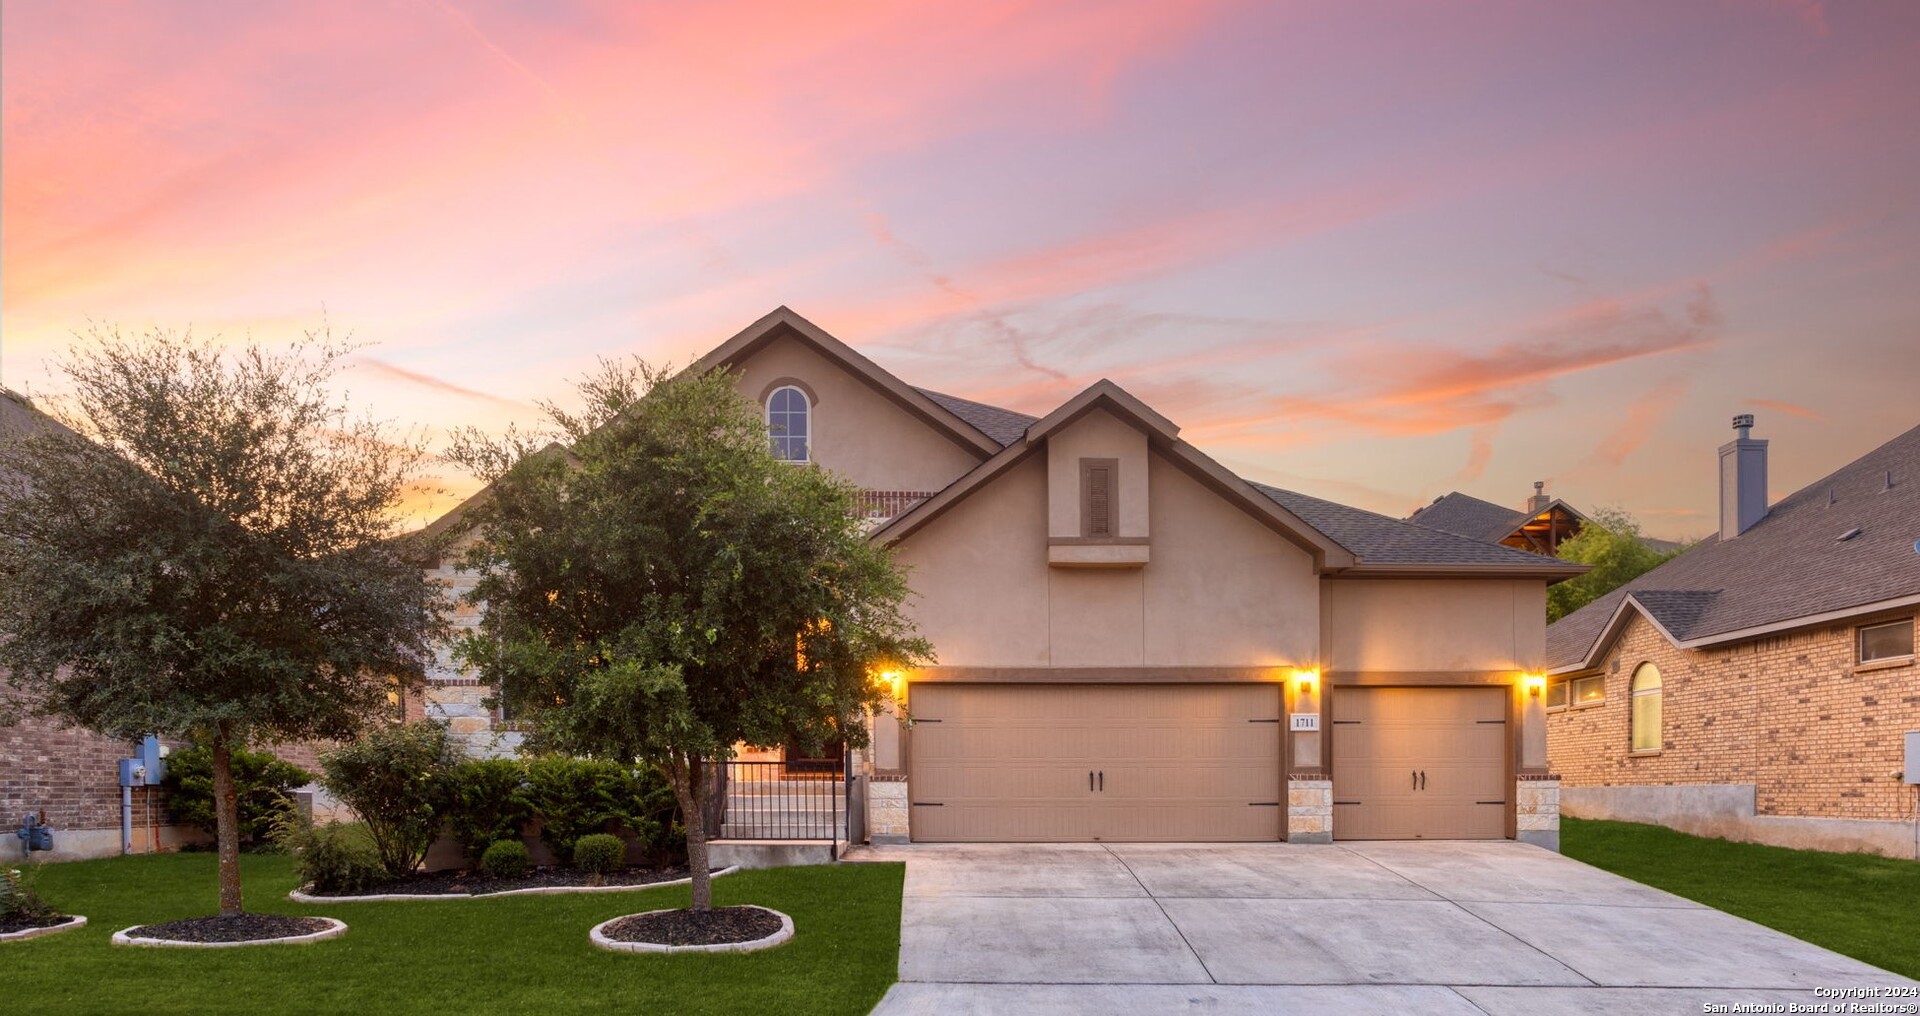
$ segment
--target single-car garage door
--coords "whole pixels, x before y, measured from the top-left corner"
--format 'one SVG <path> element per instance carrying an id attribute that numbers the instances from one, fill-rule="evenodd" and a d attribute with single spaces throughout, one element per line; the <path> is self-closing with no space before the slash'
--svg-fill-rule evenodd
<path id="1" fill-rule="evenodd" d="M 1280 699 L 1275 685 L 973 685 L 928 683 L 911 688 L 910 794 L 912 838 L 921 841 L 1229 841 L 1277 840 L 1282 826 Z"/>
<path id="2" fill-rule="evenodd" d="M 1332 697 L 1334 834 L 1337 839 L 1494 839 L 1506 836 L 1507 792 L 1507 689 L 1493 687 L 1466 688 L 1338 688 Z"/>

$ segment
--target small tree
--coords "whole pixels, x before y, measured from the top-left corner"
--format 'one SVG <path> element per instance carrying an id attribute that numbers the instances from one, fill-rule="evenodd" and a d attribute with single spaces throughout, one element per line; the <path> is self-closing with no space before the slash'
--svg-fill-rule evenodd
<path id="1" fill-rule="evenodd" d="M 1681 552 L 1684 547 L 1664 552 L 1649 546 L 1641 535 L 1637 521 L 1622 508 L 1603 508 L 1593 511 L 1577 535 L 1559 544 L 1557 556 L 1562 560 L 1594 566 L 1585 574 L 1549 587 L 1547 605 L 1549 622 L 1556 621 L 1634 579 Z"/>
<path id="2" fill-rule="evenodd" d="M 397 505 L 424 450 L 391 441 L 378 423 L 350 417 L 326 389 L 347 349 L 318 335 L 282 354 L 249 343 L 234 350 L 158 331 L 135 341 L 95 330 L 61 367 L 71 388 L 70 432 L 52 429 L 0 445 L 0 659 L 32 711 L 115 737 L 154 732 L 203 740 L 211 748 L 222 914 L 242 912 L 233 752 L 253 740 L 343 739 L 386 711 L 394 684 L 416 683 L 444 626 L 442 592 L 424 576 L 410 541 L 397 539 Z"/>
<path id="3" fill-rule="evenodd" d="M 881 695 L 869 671 L 880 661 L 911 663 L 930 654 L 900 610 L 908 585 L 885 551 L 864 541 L 854 488 L 823 471 L 776 461 L 760 416 L 722 372 L 670 374 L 636 363 L 607 365 L 579 386 L 588 408 L 578 415 L 544 406 L 569 448 L 564 454 L 514 435 L 494 441 L 470 432 L 457 441 L 453 456 L 493 486 L 475 516 L 479 538 L 467 562 L 480 575 L 470 598 L 484 609 L 481 625 L 461 643 L 460 656 L 533 724 L 532 746 L 660 767 L 686 819 L 694 910 L 710 909 L 706 822 L 716 784 L 711 766 L 731 756 L 735 744 L 865 744 L 864 714 Z"/>

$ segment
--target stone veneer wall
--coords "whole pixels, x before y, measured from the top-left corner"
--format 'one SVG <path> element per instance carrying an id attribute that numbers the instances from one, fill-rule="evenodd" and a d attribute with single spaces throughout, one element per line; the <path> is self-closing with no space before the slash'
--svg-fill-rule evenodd
<path id="1" fill-rule="evenodd" d="M 1333 821 L 1333 786 L 1331 780 L 1316 776 L 1294 775 L 1288 781 L 1287 824 L 1287 841 L 1297 843 L 1332 843 Z"/>
<path id="2" fill-rule="evenodd" d="M 882 774 L 869 777 L 867 830 L 870 842 L 877 844 L 898 844 L 910 841 L 908 782 L 906 776 Z"/>
<path id="3" fill-rule="evenodd" d="M 436 662 L 428 669 L 428 681 L 421 705 L 421 715 L 447 722 L 451 735 L 469 756 L 480 757 L 512 755 L 524 736 L 499 724 L 498 713 L 484 703 L 492 690 L 467 675 L 456 663 L 450 651 L 444 646 L 436 651 Z M 456 637 L 476 628 L 480 622 L 479 606 L 460 601 L 477 585 L 477 574 L 455 567 L 455 562 L 473 542 L 472 536 L 456 542 L 443 559 L 427 572 L 429 577 L 442 583 L 456 602 L 450 618 Z"/>
<path id="4" fill-rule="evenodd" d="M 1557 776 L 1523 775 L 1516 782 L 1516 840 L 1559 851 L 1560 841 L 1560 782 Z"/>
<path id="5" fill-rule="evenodd" d="M 1913 820 L 1914 790 L 1893 774 L 1903 769 L 1903 733 L 1920 729 L 1920 674 L 1912 664 L 1854 666 L 1854 623 L 1818 626 L 1721 648 L 1677 650 L 1643 617 L 1635 616 L 1599 665 L 1606 678 L 1604 703 L 1549 713 L 1550 767 L 1572 788 L 1612 786 L 1753 785 L 1757 815 L 1884 821 Z M 1657 754 L 1636 754 L 1629 750 L 1630 681 L 1634 669 L 1646 660 L 1662 671 L 1663 749 Z"/>

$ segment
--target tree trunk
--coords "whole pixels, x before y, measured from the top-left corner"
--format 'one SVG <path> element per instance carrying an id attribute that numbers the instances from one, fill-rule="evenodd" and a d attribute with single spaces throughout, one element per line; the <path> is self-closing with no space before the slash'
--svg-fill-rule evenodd
<path id="1" fill-rule="evenodd" d="M 697 912 L 711 910 L 711 892 L 710 867 L 708 860 L 708 801 L 710 794 L 705 761 L 690 757 L 686 768 L 690 805 L 687 830 L 688 860 L 690 871 L 691 909 Z"/>
<path id="2" fill-rule="evenodd" d="M 213 786 L 216 810 L 217 846 L 220 910 L 222 916 L 237 915 L 243 912 L 238 840 L 237 795 L 233 780 L 231 747 L 228 732 L 222 729 L 215 732 L 212 745 Z"/>

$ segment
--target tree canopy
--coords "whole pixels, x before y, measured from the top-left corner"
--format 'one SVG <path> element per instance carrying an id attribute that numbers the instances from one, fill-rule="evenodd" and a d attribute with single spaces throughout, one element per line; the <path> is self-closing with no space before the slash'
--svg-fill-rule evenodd
<path id="1" fill-rule="evenodd" d="M 1648 545 L 1632 515 L 1620 508 L 1601 508 L 1593 511 L 1577 535 L 1560 543 L 1557 556 L 1562 560 L 1594 566 L 1588 573 L 1549 587 L 1547 604 L 1548 622 L 1556 621 L 1645 573 L 1684 550 L 1660 551 Z"/>
<path id="2" fill-rule="evenodd" d="M 252 741 L 347 737 L 390 708 L 389 692 L 420 680 L 434 641 L 445 633 L 443 594 L 419 567 L 419 548 L 400 536 L 398 508 L 425 450 L 395 439 L 377 422 L 351 416 L 328 388 L 349 348 L 319 335 L 280 353 L 249 343 L 233 347 L 160 331 L 132 339 L 96 330 L 59 365 L 70 388 L 64 424 L 0 442 L 0 539 L 10 548 L 0 569 L 0 660 L 27 709 L 114 737 L 154 732 L 204 741 L 213 749 L 221 856 L 223 913 L 240 910 L 230 752 Z"/>
<path id="3" fill-rule="evenodd" d="M 466 433 L 453 454 L 492 486 L 472 514 L 477 539 L 466 563 L 480 575 L 470 597 L 484 609 L 481 624 L 461 643 L 460 654 L 532 728 L 530 746 L 662 767 L 687 818 L 696 910 L 707 908 L 704 817 L 713 785 L 708 766 L 731 756 L 735 745 L 866 743 L 865 714 L 880 701 L 876 667 L 911 664 L 931 656 L 900 609 L 909 587 L 886 551 L 865 541 L 855 488 L 827 472 L 774 459 L 765 425 L 725 372 L 672 373 L 635 361 L 606 365 L 578 386 L 586 408 L 576 414 L 546 406 L 561 446 L 515 435 L 497 441 Z"/>

